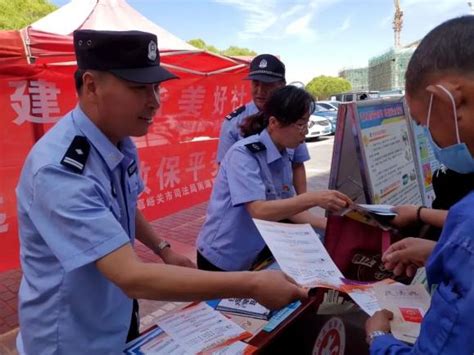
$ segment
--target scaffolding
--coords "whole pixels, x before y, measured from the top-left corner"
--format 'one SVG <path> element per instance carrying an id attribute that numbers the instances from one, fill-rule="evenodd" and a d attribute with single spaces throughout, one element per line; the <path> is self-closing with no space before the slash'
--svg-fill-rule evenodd
<path id="1" fill-rule="evenodd" d="M 349 81 L 352 87 L 352 91 L 364 91 L 369 89 L 368 68 L 364 67 L 365 68 L 344 69 L 339 72 L 339 76 Z"/>
<path id="2" fill-rule="evenodd" d="M 415 42 L 407 46 L 398 49 L 392 48 L 383 54 L 379 56 L 374 57 L 369 60 L 368 77 L 368 82 L 370 90 L 384 91 L 399 90 L 404 89 L 405 83 L 405 73 L 410 59 L 419 42 Z"/>

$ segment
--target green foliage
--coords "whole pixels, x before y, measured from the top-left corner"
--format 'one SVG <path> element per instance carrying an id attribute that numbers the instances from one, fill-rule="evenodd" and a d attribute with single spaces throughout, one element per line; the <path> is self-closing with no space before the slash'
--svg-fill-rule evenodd
<path id="1" fill-rule="evenodd" d="M 0 30 L 14 30 L 23 28 L 57 9 L 58 8 L 47 0 L 0 0 Z"/>
<path id="2" fill-rule="evenodd" d="M 329 99 L 331 95 L 351 90 L 351 86 L 350 82 L 343 78 L 338 77 L 324 76 L 319 76 L 312 79 L 306 86 L 306 88 L 313 96 L 319 100 Z"/>
<path id="3" fill-rule="evenodd" d="M 209 51 L 215 53 L 228 56 L 256 56 L 257 54 L 256 52 L 249 49 L 235 46 L 231 46 L 224 50 L 218 50 L 215 46 L 207 44 L 204 40 L 199 38 L 197 39 L 192 39 L 186 42 L 197 48 Z"/>
<path id="4" fill-rule="evenodd" d="M 247 48 L 243 48 L 235 46 L 231 46 L 225 50 L 221 51 L 221 54 L 229 56 L 256 56 L 257 54 L 256 52 Z"/>
<path id="5" fill-rule="evenodd" d="M 189 44 L 197 48 L 209 51 L 210 52 L 216 53 L 220 53 L 220 51 L 214 46 L 206 44 L 205 41 L 199 38 L 197 39 L 192 39 L 186 42 Z"/>

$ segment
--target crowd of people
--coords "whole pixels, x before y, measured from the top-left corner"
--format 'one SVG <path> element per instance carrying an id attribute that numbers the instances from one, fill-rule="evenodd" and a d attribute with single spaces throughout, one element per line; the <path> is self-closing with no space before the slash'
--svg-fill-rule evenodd
<path id="1" fill-rule="evenodd" d="M 19 228 L 23 276 L 19 293 L 20 332 L 16 341 L 20 354 L 119 354 L 126 342 L 138 336 L 138 299 L 189 301 L 234 297 L 254 298 L 266 307 L 278 309 L 297 299 L 306 299 L 309 293 L 280 271 L 250 271 L 269 253 L 251 218 L 311 224 L 323 237 L 327 219 L 313 214 L 308 210 L 316 205 L 330 212 L 338 212 L 352 203 L 348 196 L 336 190 L 307 191 L 305 163 L 310 157 L 304 140 L 315 103 L 313 97 L 302 88 L 286 84 L 284 64 L 274 55 L 263 54 L 253 58 L 246 80 L 250 80 L 252 101 L 238 108 L 223 119 L 217 155 L 219 166 L 205 220 L 197 240 L 197 264 L 177 253 L 156 231 L 137 208 L 137 197 L 144 188 L 138 171 L 139 157 L 130 136 L 145 136 L 160 105 L 158 92 L 160 83 L 178 78 L 161 66 L 156 36 L 146 32 L 77 30 L 73 35 L 78 67 L 75 77 L 78 104 L 36 143 L 25 162 L 17 188 Z M 406 100 L 412 119 L 425 128 L 436 156 L 447 170 L 440 171 L 435 181 L 437 200 L 432 209 L 422 206 L 397 206 L 393 226 L 400 227 L 418 224 L 430 224 L 432 232 L 403 239 L 391 245 L 383 256 L 385 267 L 397 274 L 413 276 L 418 267 L 425 266 L 432 295 L 431 307 L 424 317 L 418 341 L 412 346 L 395 339 L 390 333 L 391 313 L 385 310 L 375 313 L 365 324 L 371 354 L 474 354 L 474 291 L 474 195 L 470 194 L 474 160 L 474 16 L 465 16 L 442 23 L 427 34 L 413 54 L 406 73 Z M 161 257 L 165 264 L 143 263 L 136 255 L 133 248 L 135 237 Z M 460 181 L 452 187 L 448 181 Z"/>

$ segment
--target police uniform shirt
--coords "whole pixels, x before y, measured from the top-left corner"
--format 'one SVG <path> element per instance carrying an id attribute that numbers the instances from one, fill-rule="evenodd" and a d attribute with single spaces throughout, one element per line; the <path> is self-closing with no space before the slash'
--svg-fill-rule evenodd
<path id="1" fill-rule="evenodd" d="M 248 202 L 260 200 L 272 200 L 288 198 L 295 195 L 292 183 L 292 166 L 287 151 L 280 152 L 273 142 L 266 129 L 259 134 L 241 140 L 231 147 L 221 164 L 214 186 L 208 208 L 206 220 L 199 234 L 197 241 L 197 247 L 200 253 L 210 262 L 216 266 L 227 271 L 244 270 L 249 269 L 251 265 L 265 245 L 264 241 L 255 226 L 245 206 Z"/>
<path id="2" fill-rule="evenodd" d="M 472 192 L 450 209 L 441 237 L 426 264 L 427 277 L 430 289 L 436 289 L 432 294 L 431 305 L 423 320 L 419 337 L 413 347 L 406 344 L 396 339 L 391 335 L 378 336 L 374 339 L 371 346 L 371 354 L 438 354 L 449 355 L 474 354 L 474 279 L 473 275 L 474 267 L 474 194 Z"/>
<path id="3" fill-rule="evenodd" d="M 19 309 L 20 331 L 16 343 L 21 354 L 118 354 L 122 352 L 130 324 L 133 303 L 124 292 L 103 276 L 94 262 L 129 242 L 133 244 L 135 232 L 136 200 L 143 187 L 137 168 L 138 160 L 136 148 L 129 138 L 120 141 L 119 148 L 113 145 L 82 111 L 78 106 L 56 124 L 34 147 L 28 156 L 17 187 L 19 230 L 21 246 L 20 255 L 23 274 L 19 294 Z"/>
<path id="4" fill-rule="evenodd" d="M 238 108 L 228 115 L 227 115 L 222 124 L 221 128 L 217 153 L 217 162 L 221 163 L 225 155 L 232 145 L 239 140 L 243 139 L 241 132 L 240 127 L 246 118 L 251 115 L 258 113 L 259 111 L 254 102 L 252 101 Z M 302 163 L 309 160 L 310 158 L 306 143 L 302 143 L 295 149 L 287 149 L 291 161 L 297 163 Z"/>

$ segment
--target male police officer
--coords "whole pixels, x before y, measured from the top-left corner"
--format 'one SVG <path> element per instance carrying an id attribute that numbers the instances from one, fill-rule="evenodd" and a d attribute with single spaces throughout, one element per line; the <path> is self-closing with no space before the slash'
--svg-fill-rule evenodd
<path id="1" fill-rule="evenodd" d="M 20 354 L 121 354 L 129 330 L 132 311 L 132 298 L 140 298 L 185 301 L 223 297 L 253 297 L 270 308 L 281 307 L 296 298 L 305 297 L 305 291 L 291 283 L 279 272 L 235 273 L 213 273 L 177 266 L 141 263 L 132 249 L 135 236 L 160 255 L 167 264 L 193 266 L 189 260 L 173 252 L 166 242 L 157 237 L 153 229 L 136 207 L 137 196 L 144 187 L 138 173 L 138 158 L 136 148 L 129 137 L 145 135 L 159 106 L 157 91 L 159 83 L 176 77 L 160 66 L 157 38 L 153 34 L 135 31 L 121 32 L 81 30 L 74 33 L 74 43 L 79 70 L 76 83 L 79 90 L 79 105 L 54 126 L 34 147 L 26 160 L 17 189 L 23 276 L 19 296 L 20 333 L 16 341 Z"/>
<path id="2" fill-rule="evenodd" d="M 233 144 L 244 137 L 241 135 L 240 127 L 246 118 L 262 110 L 265 103 L 274 91 L 286 85 L 285 74 L 285 66 L 278 58 L 270 54 L 261 54 L 254 58 L 250 64 L 250 71 L 246 79 L 251 81 L 251 89 L 252 101 L 238 108 L 227 116 L 222 123 L 217 154 L 217 160 L 219 164 L 222 161 L 226 153 Z M 293 184 L 297 193 L 300 194 L 306 192 L 307 188 L 304 162 L 310 159 L 306 144 L 303 143 L 295 149 L 289 151 L 293 169 Z"/>

